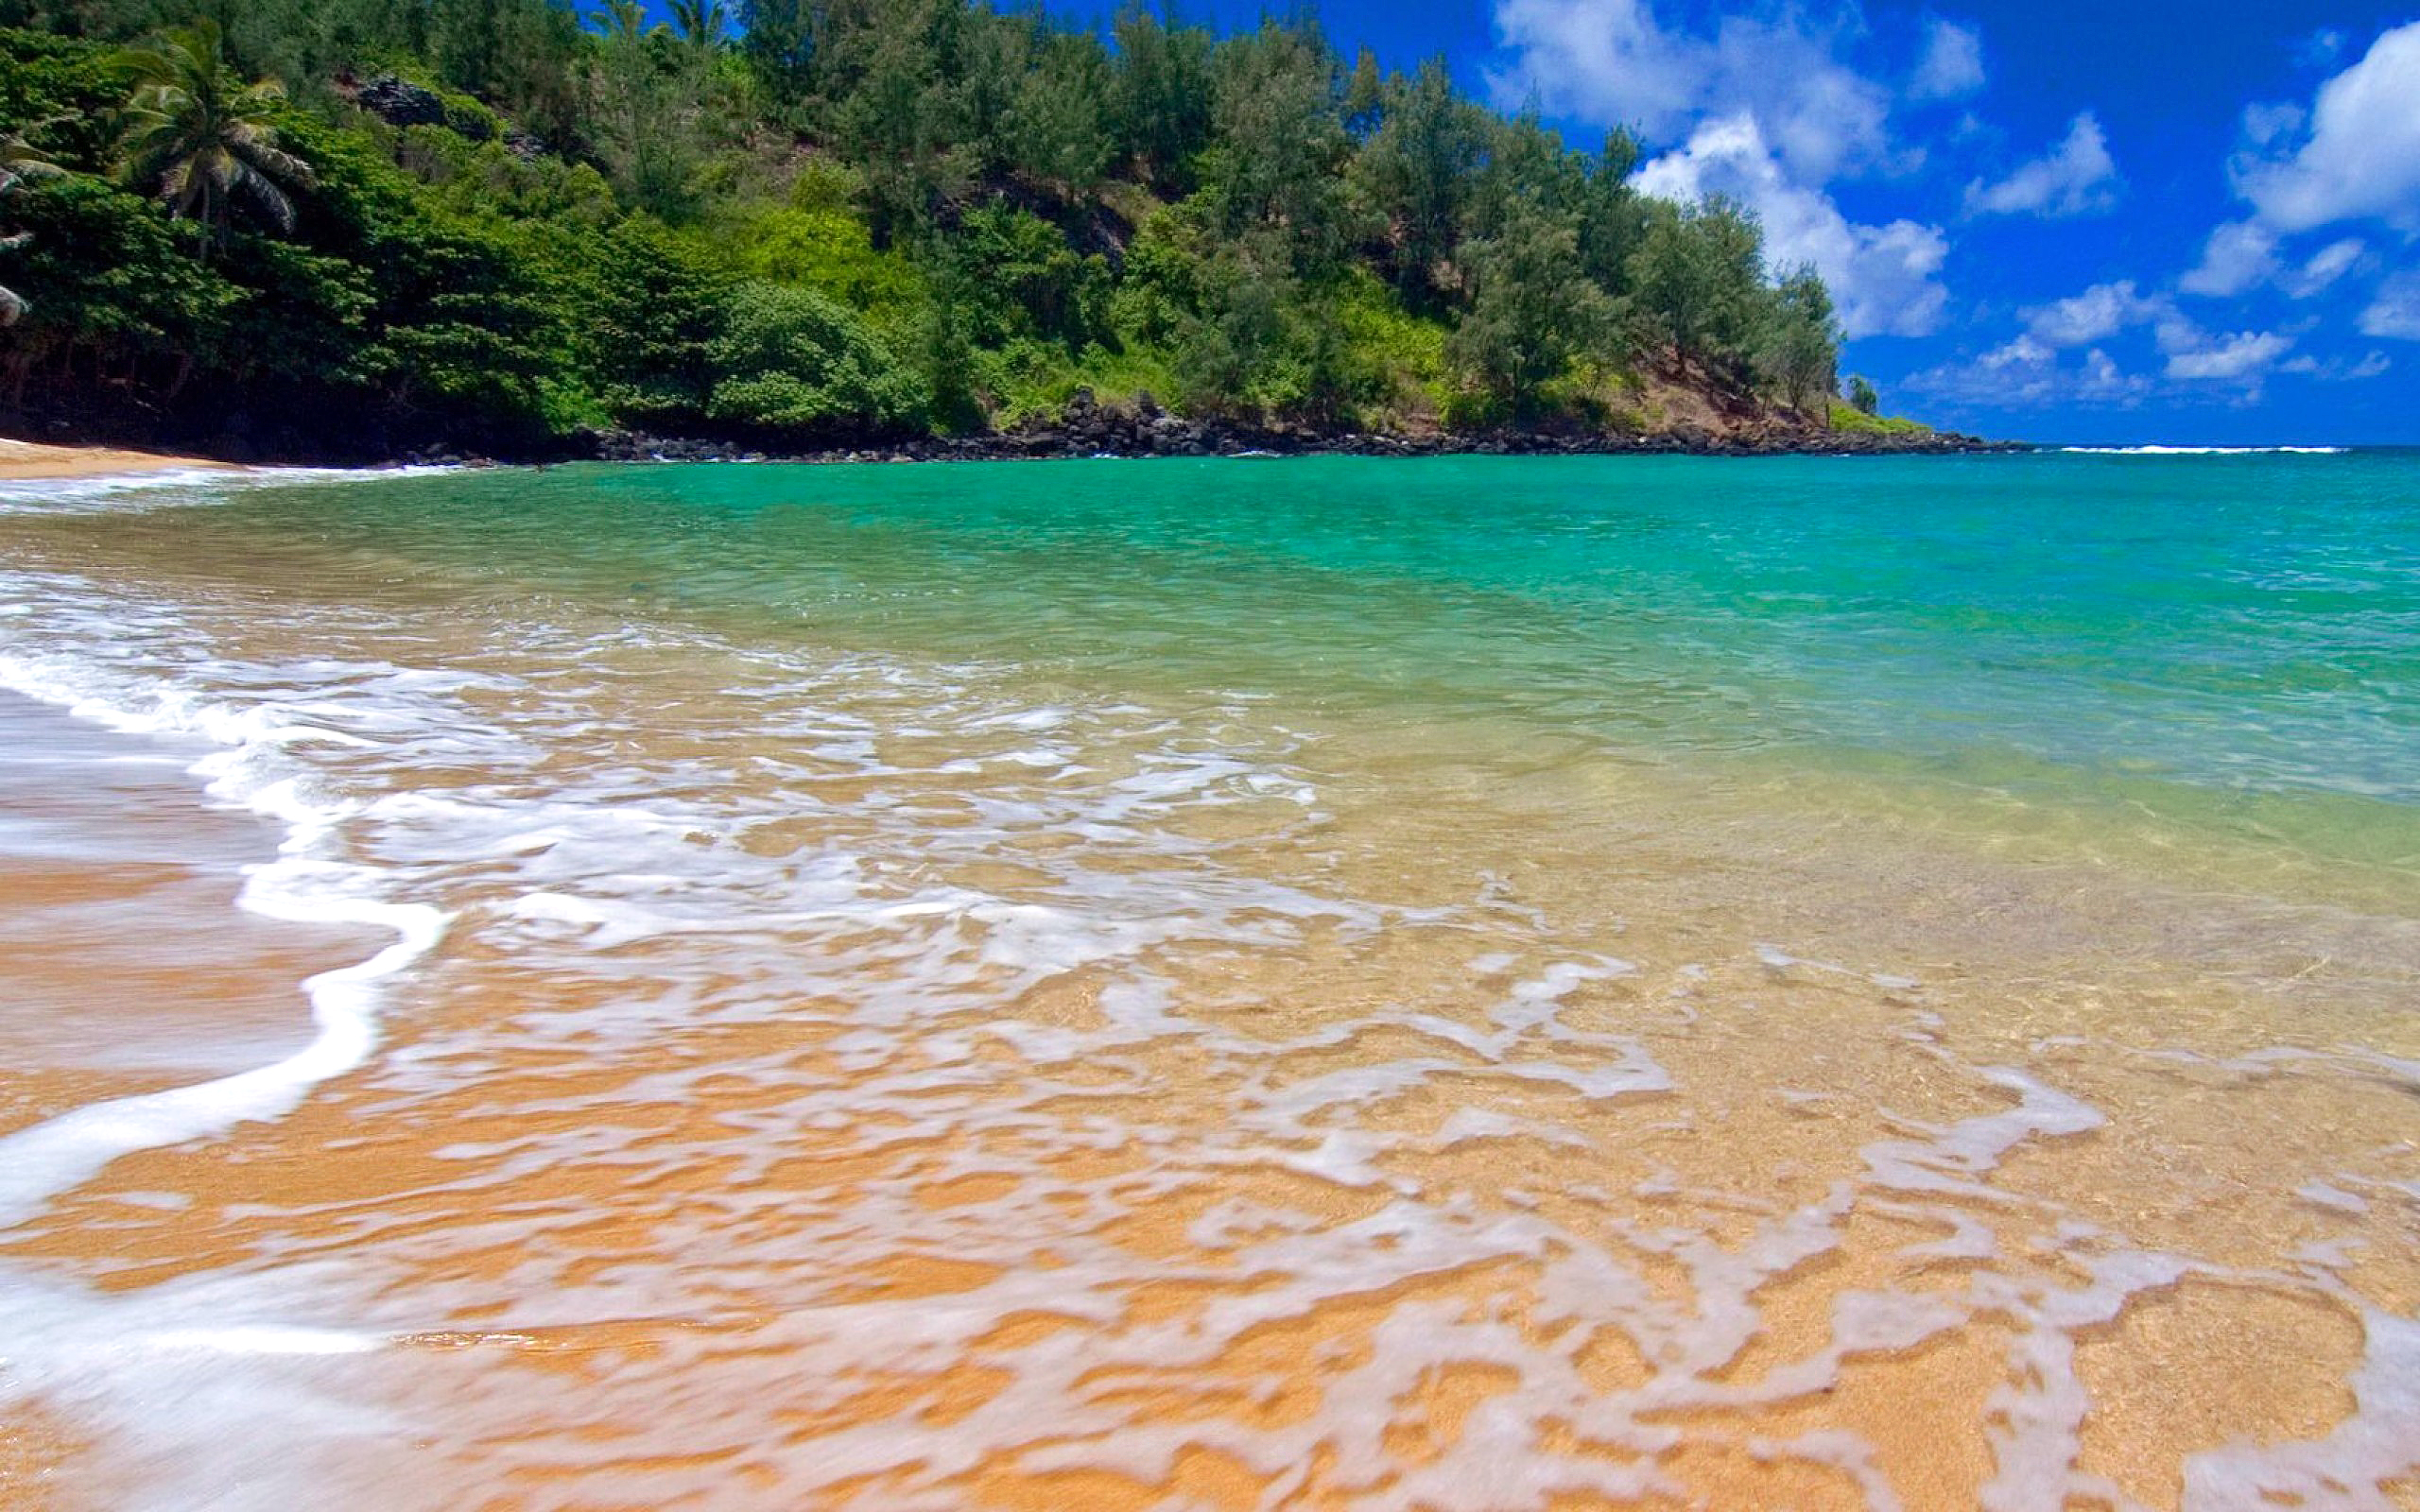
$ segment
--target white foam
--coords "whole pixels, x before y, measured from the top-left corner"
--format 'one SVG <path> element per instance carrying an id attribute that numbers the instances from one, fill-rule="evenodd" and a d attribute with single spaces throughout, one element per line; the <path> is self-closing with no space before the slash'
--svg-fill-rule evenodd
<path id="1" fill-rule="evenodd" d="M 174 468 L 69 478 L 0 480 L 0 513 L 85 512 L 133 506 L 220 502 L 236 492 L 267 487 L 381 481 L 450 472 L 458 469 L 431 465 L 359 469 L 288 467 L 216 468 Z"/>
<path id="2" fill-rule="evenodd" d="M 374 1049 L 382 984 L 433 949 L 445 928 L 446 915 L 433 905 L 383 900 L 379 872 L 323 853 L 346 805 L 314 795 L 306 774 L 283 755 L 291 747 L 321 743 L 368 744 L 342 732 L 293 720 L 270 707 L 241 708 L 172 686 L 133 682 L 50 658 L 0 649 L 0 685 L 126 732 L 199 736 L 224 746 L 191 767 L 213 798 L 277 820 L 287 829 L 278 861 L 250 868 L 237 902 L 250 911 L 289 921 L 363 925 L 394 932 L 397 940 L 358 964 L 315 975 L 302 984 L 316 1033 L 303 1048 L 270 1065 L 189 1086 L 90 1105 L 0 1137 L 0 1228 L 26 1222 L 53 1197 L 84 1182 L 118 1157 L 219 1134 L 246 1120 L 274 1119 L 291 1110 L 313 1086 L 362 1065 Z"/>
<path id="3" fill-rule="evenodd" d="M 2135 446 L 2115 447 L 2070 446 L 2060 449 L 2067 454 L 2150 456 L 2287 455 L 2342 455 L 2350 449 L 2339 446 L 2272 445 L 2268 446 L 2205 446 L 2144 444 Z"/>
<path id="4" fill-rule="evenodd" d="M 2322 1439 L 2258 1446 L 2238 1443 L 2195 1454 L 2186 1461 L 2183 1512 L 2264 1512 L 2283 1504 L 2323 1512 L 2371 1512 L 2394 1506 L 2377 1486 L 2420 1469 L 2420 1323 L 2348 1298 L 2360 1314 L 2366 1340 L 2363 1359 L 2351 1380 L 2356 1411 Z"/>

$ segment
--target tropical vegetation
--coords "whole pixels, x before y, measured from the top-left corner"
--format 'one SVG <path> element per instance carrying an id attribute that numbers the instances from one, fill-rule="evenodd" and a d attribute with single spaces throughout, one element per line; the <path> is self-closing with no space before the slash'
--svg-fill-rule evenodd
<path id="1" fill-rule="evenodd" d="M 1577 150 L 1533 115 L 1500 115 L 1461 94 L 1441 60 L 1404 76 L 1339 53 L 1314 24 L 1273 21 L 1224 37 L 1133 0 L 1103 28 L 959 0 L 678 0 L 659 23 L 634 0 L 580 14 L 558 0 L 0 0 L 0 405 L 274 445 L 297 415 L 372 447 L 439 435 L 501 446 L 606 425 L 791 440 L 979 429 L 1054 411 L 1080 390 L 1251 421 L 1392 428 L 1643 424 L 1661 384 L 1830 421 L 1839 335 L 1830 297 L 1811 269 L 1770 266 L 1754 215 L 1720 198 L 1681 205 L 1642 197 L 1631 180 L 1641 148 L 1626 132 Z"/>

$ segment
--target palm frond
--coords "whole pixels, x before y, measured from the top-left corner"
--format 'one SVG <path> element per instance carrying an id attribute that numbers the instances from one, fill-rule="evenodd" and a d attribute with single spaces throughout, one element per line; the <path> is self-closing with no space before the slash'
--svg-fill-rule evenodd
<path id="1" fill-rule="evenodd" d="M 174 216 L 201 223 L 204 249 L 225 233 L 227 213 L 240 199 L 284 232 L 293 229 L 297 210 L 286 186 L 312 187 L 318 180 L 308 163 L 279 146 L 276 119 L 285 93 L 274 79 L 246 82 L 227 66 L 217 27 L 205 19 L 121 55 L 121 64 L 138 83 L 126 113 L 121 150 L 123 172 L 131 182 L 156 195 Z"/>

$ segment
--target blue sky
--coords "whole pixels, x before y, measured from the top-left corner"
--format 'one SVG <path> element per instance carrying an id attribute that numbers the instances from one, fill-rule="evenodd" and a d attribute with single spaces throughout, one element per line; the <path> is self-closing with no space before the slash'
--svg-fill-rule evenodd
<path id="1" fill-rule="evenodd" d="M 1370 44 L 1394 68 L 1443 52 L 1466 88 L 1510 110 L 1534 100 L 1573 143 L 1593 146 L 1608 125 L 1629 125 L 1649 146 L 1639 181 L 1662 194 L 1731 193 L 1759 211 L 1777 261 L 1816 263 L 1834 288 L 1851 335 L 1843 365 L 1875 380 L 1891 409 L 1962 429 L 2053 441 L 2420 443 L 2420 0 L 1940 0 L 1939 5 L 1827 0 L 1718 5 L 1697 0 L 1324 0 L 1319 12 L 1340 48 Z M 1178 0 L 1185 14 L 1230 30 L 1286 0 Z M 1111 7 L 1059 0 L 1052 9 L 1080 19 Z"/>

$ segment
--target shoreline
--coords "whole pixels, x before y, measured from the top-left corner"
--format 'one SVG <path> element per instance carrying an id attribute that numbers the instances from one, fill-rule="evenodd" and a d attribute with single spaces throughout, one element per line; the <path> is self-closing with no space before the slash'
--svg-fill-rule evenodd
<path id="1" fill-rule="evenodd" d="M 761 462 L 827 464 L 1166 457 L 1340 455 L 1398 458 L 1458 455 L 1906 456 L 2026 453 L 2034 446 L 1948 432 L 1903 433 L 1759 429 L 1720 433 L 1686 427 L 1649 434 L 1526 431 L 1409 436 L 1184 420 L 1163 411 L 1122 411 L 1076 404 L 1060 421 L 963 436 L 862 438 L 856 443 L 807 447 L 711 437 L 664 436 L 631 429 L 585 430 L 536 445 L 459 445 L 444 442 L 354 452 L 333 446 L 258 454 L 246 447 L 189 442 L 172 449 L 103 439 L 43 442 L 0 438 L 0 482 L 65 481 L 193 469 L 241 472 L 252 467 L 510 466 L 580 462 Z"/>

